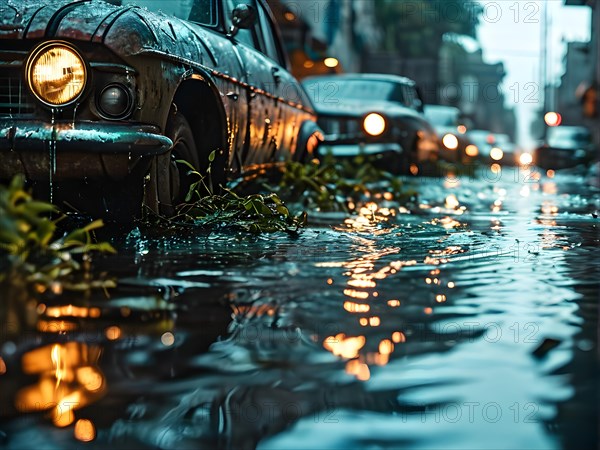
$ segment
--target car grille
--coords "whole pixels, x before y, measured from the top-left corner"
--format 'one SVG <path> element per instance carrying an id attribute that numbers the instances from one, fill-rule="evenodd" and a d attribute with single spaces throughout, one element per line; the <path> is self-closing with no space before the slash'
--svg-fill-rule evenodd
<path id="1" fill-rule="evenodd" d="M 0 117 L 26 117 L 33 114 L 34 106 L 21 79 L 18 75 L 12 76 L 1 73 L 0 76 Z"/>
<path id="2" fill-rule="evenodd" d="M 319 124 L 327 136 L 328 135 L 355 135 L 361 133 L 361 128 L 360 123 L 358 119 L 350 118 L 332 118 L 324 117 L 319 120 Z"/>

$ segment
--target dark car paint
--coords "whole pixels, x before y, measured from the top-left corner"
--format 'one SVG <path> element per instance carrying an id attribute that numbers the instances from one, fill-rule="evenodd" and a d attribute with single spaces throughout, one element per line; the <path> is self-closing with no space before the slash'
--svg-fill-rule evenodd
<path id="1" fill-rule="evenodd" d="M 461 114 L 459 108 L 443 105 L 426 105 L 424 111 L 425 116 L 430 122 L 436 131 L 439 138 L 440 152 L 440 158 L 451 162 L 467 164 L 474 162 L 478 158 L 466 155 L 466 147 L 475 143 L 470 139 L 468 133 L 462 133 L 458 131 L 459 119 Z M 442 109 L 448 112 L 454 111 L 455 115 L 454 124 L 450 125 L 446 123 L 436 122 L 435 114 L 430 114 L 428 110 Z M 452 134 L 458 139 L 458 147 L 453 150 L 446 147 L 443 142 L 443 138 L 448 134 Z"/>
<path id="2" fill-rule="evenodd" d="M 539 146 L 535 149 L 534 156 L 534 163 L 544 169 L 557 169 L 573 167 L 582 164 L 588 164 L 598 159 L 598 150 L 594 146 L 591 135 L 585 127 L 575 126 L 563 126 L 552 129 L 548 133 L 562 129 L 572 131 L 569 135 L 563 136 L 557 141 L 550 136 Z"/>
<path id="3" fill-rule="evenodd" d="M 395 101 L 375 100 L 362 100 L 347 98 L 330 98 L 331 101 L 313 102 L 315 108 L 319 117 L 319 122 L 325 133 L 322 149 L 343 145 L 356 145 L 360 147 L 370 144 L 380 145 L 383 152 L 387 149 L 395 153 L 398 144 L 401 148 L 400 153 L 392 157 L 400 161 L 397 167 L 405 169 L 409 163 L 431 161 L 437 159 L 439 149 L 437 145 L 437 138 L 433 129 L 423 116 L 418 106 L 409 107 Z M 308 78 L 302 82 L 308 92 L 308 85 L 312 82 L 329 82 L 334 83 L 344 79 L 361 80 L 388 81 L 412 87 L 416 86 L 415 82 L 407 78 L 393 75 L 375 74 L 346 74 L 342 75 L 319 76 Z M 382 135 L 374 137 L 366 134 L 362 128 L 362 121 L 366 115 L 373 112 L 379 113 L 392 124 Z M 325 124 L 328 119 L 341 120 L 354 120 L 360 122 L 357 130 L 349 133 L 333 134 L 328 135 Z M 421 142 L 431 143 L 432 148 L 420 154 L 414 154 Z M 397 161 L 391 163 L 396 165 Z"/>
<path id="4" fill-rule="evenodd" d="M 89 75 L 85 93 L 74 106 L 52 109 L 38 104 L 27 91 L 23 94 L 30 106 L 27 114 L 0 114 L 0 146 L 3 162 L 0 166 L 0 178 L 7 179 L 19 171 L 34 179 L 48 179 L 46 166 L 48 136 L 53 137 L 57 158 L 55 179 L 77 179 L 81 173 L 64 166 L 78 155 L 89 161 L 89 151 L 99 152 L 96 163 L 88 162 L 87 177 L 119 179 L 132 173 L 136 166 L 147 166 L 152 155 L 168 151 L 172 143 L 163 134 L 175 98 L 183 88 L 197 97 L 182 95 L 182 103 L 193 109 L 211 103 L 211 120 L 215 121 L 212 146 L 222 151 L 223 165 L 234 174 L 261 164 L 288 159 L 303 151 L 310 136 L 319 133 L 311 103 L 298 83 L 287 71 L 285 59 L 278 62 L 226 35 L 229 25 L 222 2 L 218 1 L 219 24 L 212 28 L 133 6 L 118 6 L 99 0 L 41 2 L 26 0 L 18 3 L 0 4 L 0 77 L 20 76 L 24 62 L 29 54 L 41 41 L 66 41 L 78 50 L 87 62 Z M 136 95 L 132 116 L 123 121 L 103 120 L 93 101 L 100 86 L 115 80 L 127 85 Z M 113 170 L 101 159 L 108 155 L 115 160 L 119 154 L 126 159 L 127 170 Z M 129 130 L 124 139 L 119 131 L 125 123 Z M 78 132 L 96 129 L 98 134 L 88 133 Z M 137 132 L 137 140 L 130 135 Z"/>

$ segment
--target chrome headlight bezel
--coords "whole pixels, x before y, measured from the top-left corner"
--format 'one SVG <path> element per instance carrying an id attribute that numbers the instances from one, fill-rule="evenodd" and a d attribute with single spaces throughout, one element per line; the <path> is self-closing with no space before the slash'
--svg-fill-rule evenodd
<path id="1" fill-rule="evenodd" d="M 61 41 L 48 41 L 34 48 L 27 59 L 25 67 L 25 79 L 29 90 L 35 99 L 44 105 L 51 108 L 62 108 L 67 107 L 76 103 L 81 99 L 85 92 L 88 82 L 90 71 L 86 61 L 78 50 L 74 46 L 67 42 Z M 33 72 L 41 56 L 55 48 L 60 48 L 66 50 L 74 55 L 80 62 L 83 73 L 83 81 L 77 93 L 65 102 L 57 103 L 50 101 L 42 95 L 34 85 Z"/>

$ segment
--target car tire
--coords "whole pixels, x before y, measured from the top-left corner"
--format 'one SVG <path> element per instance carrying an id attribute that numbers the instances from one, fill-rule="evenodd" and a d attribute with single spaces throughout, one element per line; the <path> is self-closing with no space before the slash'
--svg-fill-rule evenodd
<path id="1" fill-rule="evenodd" d="M 183 114 L 175 112 L 171 114 L 164 132 L 173 142 L 172 148 L 167 152 L 153 158 L 144 191 L 144 205 L 158 215 L 166 217 L 174 216 L 177 206 L 184 202 L 191 184 L 199 180 L 193 175 L 187 175 L 190 170 L 185 164 L 177 163 L 177 160 L 185 160 L 200 172 L 200 160 L 195 141 L 190 125 Z"/>

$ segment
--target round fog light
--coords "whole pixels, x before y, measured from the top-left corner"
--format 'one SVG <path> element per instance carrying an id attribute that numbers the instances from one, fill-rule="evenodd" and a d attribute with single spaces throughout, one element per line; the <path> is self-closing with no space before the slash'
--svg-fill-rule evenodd
<path id="1" fill-rule="evenodd" d="M 108 118 L 117 119 L 123 118 L 130 113 L 132 102 L 130 91 L 123 86 L 117 84 L 113 84 L 104 88 L 99 97 L 98 106 L 100 112 Z"/>

